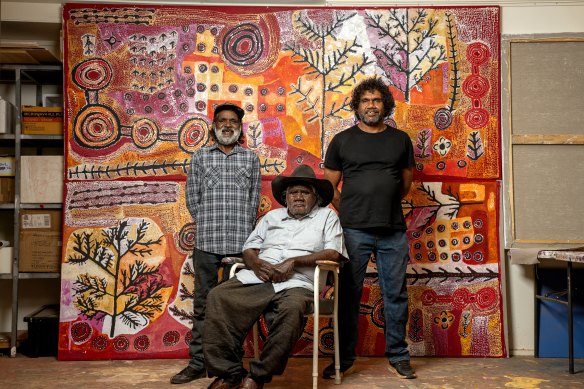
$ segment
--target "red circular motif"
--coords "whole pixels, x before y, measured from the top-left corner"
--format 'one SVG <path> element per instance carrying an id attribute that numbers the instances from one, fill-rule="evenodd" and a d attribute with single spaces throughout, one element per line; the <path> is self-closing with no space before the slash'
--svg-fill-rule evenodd
<path id="1" fill-rule="evenodd" d="M 166 346 L 173 346 L 177 344 L 180 339 L 180 335 L 178 331 L 169 331 L 164 334 L 163 339 L 163 344 Z"/>
<path id="2" fill-rule="evenodd" d="M 92 340 L 92 346 L 95 350 L 102 351 L 106 349 L 108 345 L 108 341 L 107 337 L 103 335 L 99 335 Z"/>
<path id="3" fill-rule="evenodd" d="M 476 302 L 475 300 L 477 306 L 482 309 L 486 309 L 490 307 L 495 304 L 497 299 L 497 295 L 494 289 L 490 287 L 486 287 L 479 290 L 476 294 Z"/>
<path id="4" fill-rule="evenodd" d="M 484 127 L 488 123 L 489 119 L 489 114 L 485 109 L 481 108 L 475 108 L 468 111 L 465 115 L 465 120 L 468 126 L 472 128 L 479 128 Z"/>
<path id="5" fill-rule="evenodd" d="M 334 331 L 331 326 L 327 326 L 320 329 L 318 336 L 319 336 L 319 351 L 324 354 L 331 354 L 334 350 Z"/>
<path id="6" fill-rule="evenodd" d="M 207 143 L 209 136 L 209 125 L 203 118 L 193 118 L 186 121 L 179 130 L 179 145 L 184 152 L 192 153 Z"/>
<path id="7" fill-rule="evenodd" d="M 120 125 L 117 117 L 111 109 L 105 106 L 97 105 L 86 106 L 75 118 L 74 131 L 74 136 L 80 145 L 91 148 L 104 148 L 116 142 L 120 136 Z"/>
<path id="8" fill-rule="evenodd" d="M 471 44 L 467 47 L 466 54 L 467 58 L 471 64 L 478 66 L 483 64 L 487 62 L 491 55 L 489 48 L 484 44 L 480 42 L 475 42 Z"/>
<path id="9" fill-rule="evenodd" d="M 141 335 L 134 339 L 134 348 L 138 351 L 142 352 L 146 351 L 149 347 L 150 346 L 150 342 L 149 338 L 145 335 Z"/>
<path id="10" fill-rule="evenodd" d="M 129 340 L 124 336 L 117 336 L 117 337 L 113 339 L 112 343 L 113 347 L 117 352 L 121 352 L 126 351 L 129 347 Z"/>
<path id="11" fill-rule="evenodd" d="M 192 332 L 190 331 L 188 331 L 185 335 L 184 339 L 185 343 L 187 346 L 190 345 L 190 344 L 192 340 Z"/>
<path id="12" fill-rule="evenodd" d="M 434 304 L 437 298 L 437 294 L 434 290 L 428 289 L 423 292 L 421 296 L 421 300 L 423 305 L 430 306 Z"/>
<path id="13" fill-rule="evenodd" d="M 151 146 L 157 141 L 159 132 L 158 128 L 155 122 L 146 118 L 144 118 L 137 121 L 133 124 L 131 132 L 133 141 L 135 145 L 139 148 L 143 149 L 147 148 Z"/>
<path id="14" fill-rule="evenodd" d="M 92 59 L 79 63 L 73 70 L 73 80 L 80 88 L 87 90 L 99 90 L 105 88 L 110 82 L 112 78 L 112 70 L 109 64 L 104 59 Z"/>
<path id="15" fill-rule="evenodd" d="M 463 309 L 470 301 L 470 292 L 466 289 L 462 288 L 454 291 L 452 295 L 452 302 L 455 307 L 459 309 Z"/>
<path id="16" fill-rule="evenodd" d="M 490 87 L 488 80 L 484 77 L 479 75 L 470 75 L 464 80 L 462 87 L 465 94 L 474 99 L 481 98 L 487 94 Z"/>
<path id="17" fill-rule="evenodd" d="M 75 344 L 82 344 L 88 341 L 91 336 L 93 332 L 93 329 L 89 323 L 85 322 L 75 322 L 70 328 L 70 334 L 71 338 Z"/>
<path id="18" fill-rule="evenodd" d="M 195 246 L 196 230 L 196 225 L 193 223 L 188 223 L 183 226 L 179 234 L 178 242 L 179 246 L 183 251 L 187 253 L 191 253 Z"/>

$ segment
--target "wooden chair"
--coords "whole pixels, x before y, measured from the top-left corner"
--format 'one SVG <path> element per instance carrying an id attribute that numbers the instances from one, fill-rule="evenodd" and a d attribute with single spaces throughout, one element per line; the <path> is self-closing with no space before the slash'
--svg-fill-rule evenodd
<path id="1" fill-rule="evenodd" d="M 331 261 L 317 261 L 317 265 L 314 270 L 314 285 L 313 304 L 306 309 L 305 317 L 313 316 L 313 369 L 312 373 L 313 383 L 313 388 L 317 388 L 319 372 L 318 367 L 319 341 L 319 318 L 333 318 L 333 324 L 335 376 L 334 384 L 341 384 L 339 346 L 338 323 L 338 290 L 339 284 L 338 280 L 339 268 L 339 263 Z M 321 272 L 326 276 L 326 272 L 332 272 L 333 276 L 333 298 L 321 298 L 322 291 L 320 287 Z M 242 258 L 234 257 L 227 257 L 222 260 L 224 265 L 232 265 L 230 272 L 230 278 L 234 276 L 237 270 L 245 267 Z M 252 329 L 253 339 L 254 357 L 259 359 L 259 336 L 258 325 L 256 321 Z"/>

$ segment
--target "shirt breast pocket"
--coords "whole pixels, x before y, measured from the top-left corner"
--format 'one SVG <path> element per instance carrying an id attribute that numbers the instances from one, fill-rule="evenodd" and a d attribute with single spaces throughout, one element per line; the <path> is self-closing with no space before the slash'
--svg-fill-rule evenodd
<path id="1" fill-rule="evenodd" d="M 235 184 L 236 184 L 238 188 L 244 189 L 248 189 L 251 185 L 250 181 L 251 173 L 252 172 L 245 168 L 240 168 L 236 170 L 235 179 Z"/>
<path id="2" fill-rule="evenodd" d="M 215 167 L 210 167 L 206 172 L 204 176 L 204 179 L 205 187 L 210 189 L 216 187 L 220 180 L 220 175 L 221 173 L 219 169 Z"/>
<path id="3" fill-rule="evenodd" d="M 324 249 L 323 230 L 309 226 L 304 228 L 303 228 L 296 238 L 294 242 L 294 249 L 300 250 L 304 250 L 312 252 L 312 253 L 320 251 Z"/>

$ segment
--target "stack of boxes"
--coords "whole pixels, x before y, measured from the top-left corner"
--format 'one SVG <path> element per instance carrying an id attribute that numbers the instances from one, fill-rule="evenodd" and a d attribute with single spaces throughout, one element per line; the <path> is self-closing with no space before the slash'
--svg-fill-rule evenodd
<path id="1" fill-rule="evenodd" d="M 19 272 L 59 272 L 61 259 L 62 235 L 62 211 L 55 209 L 21 209 L 20 217 Z M 20 200 L 22 204 L 57 204 L 62 203 L 63 195 L 63 156 L 45 155 L 23 156 L 21 158 Z M 22 134 L 27 135 L 63 135 L 63 107 L 48 107 L 22 106 Z"/>
<path id="2" fill-rule="evenodd" d="M 17 163 L 15 156 L 0 156 L 0 204 L 12 204 L 15 200 L 15 174 L 18 167 L 20 174 L 20 203 L 23 208 L 19 210 L 20 217 L 19 244 L 19 272 L 59 272 L 61 259 L 62 233 L 62 213 L 60 209 L 44 209 L 42 205 L 63 203 L 63 155 L 22 155 Z M 63 135 L 63 107 L 48 107 L 22 106 L 22 116 L 21 129 L 22 135 Z M 13 249 L 6 240 L 6 247 L 0 247 L 0 273 L 10 273 L 12 267 Z M 11 133 L 14 126 L 8 120 L 15 115 L 9 114 L 14 108 L 2 99 L 0 103 L 0 114 L 4 113 L 0 133 Z M 25 204 L 41 204 L 41 209 L 27 209 Z"/>

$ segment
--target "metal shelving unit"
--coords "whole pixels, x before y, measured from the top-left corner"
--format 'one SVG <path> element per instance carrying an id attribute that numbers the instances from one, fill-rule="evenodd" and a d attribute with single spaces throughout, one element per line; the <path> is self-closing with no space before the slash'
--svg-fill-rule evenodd
<path id="1" fill-rule="evenodd" d="M 27 85 L 36 85 L 36 105 L 42 105 L 43 85 L 62 85 L 63 79 L 62 65 L 26 65 L 0 64 L 0 83 L 14 84 L 14 101 L 16 109 L 16 116 L 14 122 L 14 134 L 4 134 L 0 136 L 0 144 L 4 147 L 13 147 L 16 161 L 15 178 L 15 198 L 13 204 L 0 204 L 0 212 L 14 212 L 13 225 L 13 246 L 12 270 L 11 274 L 0 274 L 0 279 L 12 279 L 12 286 L 10 356 L 16 356 L 19 303 L 19 279 L 60 279 L 60 273 L 37 273 L 19 272 L 19 234 L 21 209 L 61 209 L 61 204 L 25 204 L 20 202 L 20 183 L 21 179 L 20 164 L 23 144 L 27 147 L 33 146 L 41 149 L 47 147 L 63 146 L 63 136 L 57 135 L 22 135 L 21 127 L 22 86 Z"/>

